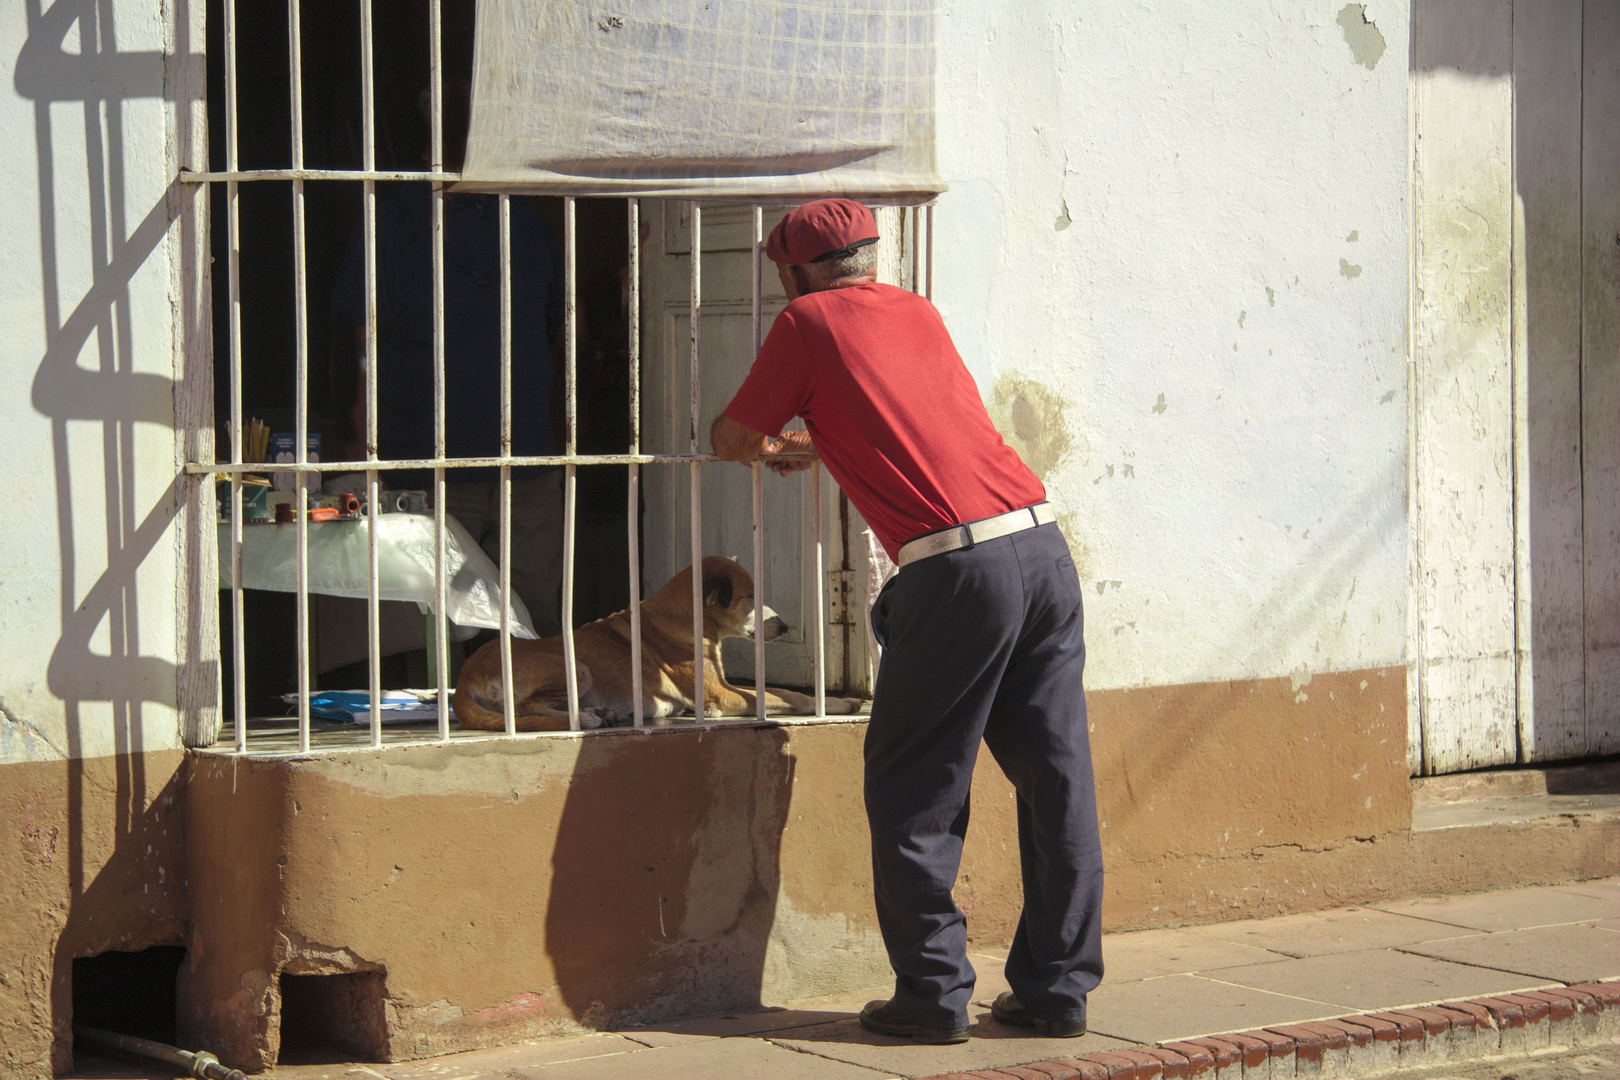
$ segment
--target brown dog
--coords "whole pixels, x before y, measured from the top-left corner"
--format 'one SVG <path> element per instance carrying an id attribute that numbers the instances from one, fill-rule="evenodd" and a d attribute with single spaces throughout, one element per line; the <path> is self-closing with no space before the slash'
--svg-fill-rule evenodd
<path id="1" fill-rule="evenodd" d="M 691 566 L 678 572 L 661 590 L 641 603 L 643 716 L 651 721 L 694 709 Z M 704 636 L 704 711 L 706 716 L 750 716 L 756 713 L 755 691 L 731 686 L 724 676 L 719 644 L 723 638 L 754 636 L 754 586 L 751 576 L 733 559 L 711 556 L 703 560 Z M 623 612 L 581 626 L 574 634 L 582 728 L 632 721 L 633 713 L 629 613 Z M 569 728 L 562 637 L 511 641 L 516 722 L 518 731 L 555 731 Z M 486 644 L 464 663 L 455 692 L 454 713 L 463 728 L 505 730 L 499 641 Z M 813 714 L 814 698 L 790 690 L 767 688 L 766 708 L 769 714 Z M 827 713 L 837 715 L 858 711 L 860 699 L 827 697 Z M 766 638 L 775 638 L 787 628 L 767 607 Z"/>

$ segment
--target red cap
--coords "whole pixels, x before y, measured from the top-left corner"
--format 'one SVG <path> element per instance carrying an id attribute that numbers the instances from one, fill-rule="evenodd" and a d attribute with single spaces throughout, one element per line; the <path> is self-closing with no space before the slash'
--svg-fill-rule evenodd
<path id="1" fill-rule="evenodd" d="M 846 199 L 827 199 L 804 204 L 790 211 L 771 232 L 766 243 L 766 256 L 775 263 L 806 264 L 833 253 L 843 253 L 876 241 L 880 235 L 871 211 L 861 203 Z"/>

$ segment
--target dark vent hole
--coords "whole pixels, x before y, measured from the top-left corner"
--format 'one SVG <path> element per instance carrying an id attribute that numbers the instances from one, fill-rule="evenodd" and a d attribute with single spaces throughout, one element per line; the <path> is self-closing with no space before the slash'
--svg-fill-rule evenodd
<path id="1" fill-rule="evenodd" d="M 331 975 L 285 974 L 280 975 L 281 1005 L 279 1064 L 319 1064 L 352 1061 L 384 1062 L 386 1042 L 384 972 L 374 971 Z"/>

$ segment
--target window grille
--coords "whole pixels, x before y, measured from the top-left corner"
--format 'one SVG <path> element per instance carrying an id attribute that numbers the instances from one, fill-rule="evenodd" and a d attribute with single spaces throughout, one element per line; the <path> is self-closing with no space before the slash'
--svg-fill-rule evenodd
<path id="1" fill-rule="evenodd" d="M 640 610 L 639 481 L 642 466 L 689 468 L 694 652 L 694 722 L 705 722 L 701 513 L 701 468 L 721 459 L 702 452 L 701 408 L 702 201 L 690 201 L 690 432 L 688 454 L 643 454 L 640 442 L 640 199 L 628 198 L 629 445 L 622 455 L 577 453 L 577 341 L 576 198 L 594 195 L 620 197 L 623 192 L 576 190 L 563 196 L 565 450 L 561 455 L 512 455 L 512 291 L 509 193 L 499 199 L 501 453 L 495 457 L 446 457 L 444 214 L 447 189 L 461 174 L 444 168 L 441 0 L 429 0 L 430 168 L 426 171 L 378 170 L 376 162 L 372 3 L 360 0 L 362 169 L 306 169 L 304 159 L 300 1 L 288 0 L 291 167 L 240 170 L 238 156 L 236 2 L 223 0 L 225 167 L 224 171 L 182 172 L 183 183 L 223 184 L 226 196 L 230 462 L 188 462 L 188 474 L 230 476 L 230 558 L 234 749 L 248 752 L 243 565 L 243 476 L 266 470 L 262 462 L 244 462 L 243 433 L 239 189 L 243 182 L 282 182 L 291 184 L 296 341 L 294 463 L 275 465 L 275 472 L 292 472 L 296 544 L 297 735 L 299 752 L 311 750 L 311 694 L 307 473 L 364 471 L 367 485 L 369 714 L 370 746 L 382 746 L 378 528 L 380 471 L 396 469 L 433 469 L 435 640 L 438 742 L 450 740 L 446 556 L 446 472 L 452 468 L 499 468 L 499 625 L 505 735 L 516 735 L 512 658 L 511 505 L 513 466 L 561 466 L 564 471 L 562 600 L 561 623 L 570 731 L 582 730 L 572 617 L 575 579 L 576 472 L 579 467 L 626 467 L 628 475 L 630 606 L 634 728 L 644 728 Z M 362 184 L 365 309 L 365 461 L 307 460 L 309 343 L 304 183 L 337 179 Z M 385 460 L 378 456 L 377 183 L 394 181 L 431 182 L 434 458 Z M 814 564 L 814 716 L 826 716 L 826 583 L 821 493 L 822 470 L 818 459 L 810 470 Z M 752 464 L 756 721 L 767 720 L 765 695 L 763 464 Z M 931 202 L 901 205 L 899 220 L 909 235 L 912 286 L 931 299 L 933 282 L 933 206 Z M 752 345 L 756 355 L 762 340 L 763 203 L 752 203 Z"/>

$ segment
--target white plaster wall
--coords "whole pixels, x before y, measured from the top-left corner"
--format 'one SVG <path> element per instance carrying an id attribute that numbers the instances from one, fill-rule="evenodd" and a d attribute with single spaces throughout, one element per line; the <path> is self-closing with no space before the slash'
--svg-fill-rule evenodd
<path id="1" fill-rule="evenodd" d="M 1407 4 L 1372 0 L 1364 11 L 1387 47 L 1360 24 L 1340 25 L 1344 2 L 1055 2 L 1025 4 L 949 3 L 942 21 L 939 98 L 941 170 L 951 186 L 938 210 L 935 299 L 988 400 L 1015 375 L 1044 385 L 1062 406 L 1064 432 L 1031 435 L 1061 457 L 1045 476 L 1087 585 L 1089 686 L 1103 688 L 1294 675 L 1304 694 L 1310 673 L 1404 662 L 1407 598 Z"/>
<path id="2" fill-rule="evenodd" d="M 5 536 L 0 545 L 0 763 L 179 746 L 175 685 L 176 591 L 174 383 L 176 316 L 168 188 L 174 176 L 170 112 L 165 103 L 173 10 L 149 0 L 92 3 L 87 0 L 31 0 L 0 9 L 0 133 L 8 152 L 0 156 L 0 317 L 7 331 L 0 338 L 0 438 Z"/>
<path id="3" fill-rule="evenodd" d="M 941 23 L 940 166 L 952 186 L 938 212 L 936 298 L 988 398 L 1007 375 L 1034 381 L 1063 406 L 1062 432 L 1046 435 L 1058 458 L 1045 472 L 1088 585 L 1090 684 L 1099 688 L 1294 674 L 1402 662 L 1406 611 L 1407 6 L 1372 0 L 1365 10 L 1388 47 L 1375 59 L 1348 43 L 1339 3 L 1052 2 L 1019 5 L 949 3 Z M 162 53 L 172 46 L 162 5 L 128 0 L 91 33 L 96 4 L 59 0 L 30 21 L 28 4 L 0 14 L 1 128 L 8 136 L 0 309 L 8 316 L 0 367 L 17 390 L 0 402 L 13 540 L 0 550 L 0 761 L 176 745 L 175 707 L 174 274 L 165 190 L 173 174 Z"/>

